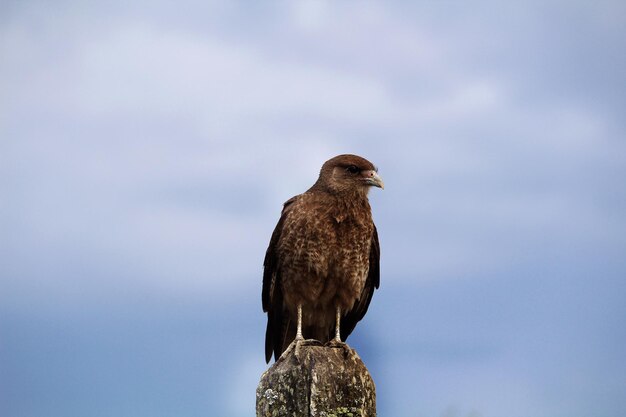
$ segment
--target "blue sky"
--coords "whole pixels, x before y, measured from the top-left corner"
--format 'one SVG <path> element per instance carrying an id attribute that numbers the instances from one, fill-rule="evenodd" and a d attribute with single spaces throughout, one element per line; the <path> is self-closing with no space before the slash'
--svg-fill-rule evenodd
<path id="1" fill-rule="evenodd" d="M 197 2 L 5 2 L 0 8 L 0 329 L 0 412 L 12 416 L 253 416 L 255 387 L 264 368 L 263 342 L 265 319 L 260 306 L 261 268 L 264 252 L 284 200 L 309 188 L 324 161 L 340 153 L 357 153 L 376 163 L 387 187 L 369 193 L 382 245 L 382 282 L 366 317 L 349 339 L 370 369 L 377 385 L 380 415 L 415 417 L 610 417 L 626 413 L 626 326 L 626 187 L 626 94 L 626 6 L 620 1 L 572 2 L 273 2 L 265 4 Z"/>

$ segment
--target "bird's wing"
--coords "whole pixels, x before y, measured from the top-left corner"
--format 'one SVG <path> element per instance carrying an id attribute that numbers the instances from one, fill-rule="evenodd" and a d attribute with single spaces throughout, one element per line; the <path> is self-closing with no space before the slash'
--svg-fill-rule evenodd
<path id="1" fill-rule="evenodd" d="M 340 328 L 341 334 L 341 338 L 344 342 L 354 329 L 357 323 L 363 318 L 367 311 L 375 289 L 379 288 L 380 282 L 380 249 L 377 230 L 374 224 L 371 242 L 369 261 L 369 268 L 364 287 L 359 298 L 352 309 L 343 317 Z"/>
<path id="2" fill-rule="evenodd" d="M 284 337 L 283 333 L 286 331 L 283 313 L 283 297 L 281 287 L 281 279 L 279 267 L 279 263 L 278 244 L 282 233 L 285 220 L 289 212 L 289 207 L 299 196 L 295 196 L 284 203 L 283 209 L 279 220 L 272 234 L 270 242 L 265 255 L 264 264 L 262 295 L 262 303 L 263 311 L 268 313 L 268 319 L 266 331 L 265 346 L 266 362 L 270 361 L 273 351 L 276 358 L 280 355 Z"/>

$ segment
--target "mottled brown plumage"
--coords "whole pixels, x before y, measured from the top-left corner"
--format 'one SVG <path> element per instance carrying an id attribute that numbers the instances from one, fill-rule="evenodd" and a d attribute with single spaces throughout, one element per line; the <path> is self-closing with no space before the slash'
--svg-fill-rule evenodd
<path id="1" fill-rule="evenodd" d="M 268 315 L 266 335 L 266 358 L 268 362 L 273 354 L 276 360 L 295 338 L 298 306 L 302 307 L 302 332 L 304 337 L 316 339 L 324 343 L 331 339 L 336 328 L 336 312 L 339 307 L 341 315 L 340 336 L 344 341 L 367 311 L 374 289 L 379 287 L 379 248 L 377 232 L 373 222 L 367 194 L 371 186 L 384 187 L 373 165 L 365 159 L 355 155 L 340 155 L 324 163 L 317 181 L 309 190 L 288 200 L 284 205 L 280 219 L 273 233 L 265 257 L 262 296 L 263 309 Z"/>

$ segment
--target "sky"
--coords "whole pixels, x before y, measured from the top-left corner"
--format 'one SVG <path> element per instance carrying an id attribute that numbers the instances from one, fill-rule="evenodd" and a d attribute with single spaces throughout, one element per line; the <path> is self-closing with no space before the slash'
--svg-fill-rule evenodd
<path id="1" fill-rule="evenodd" d="M 379 415 L 409 417 L 612 417 L 626 414 L 626 186 L 626 6 L 622 1 L 333 2 L 319 0 L 265 3 L 192 1 L 83 2 L 3 1 L 0 14 L 0 414 L 15 417 L 254 416 L 255 388 L 264 369 L 264 318 L 260 297 L 263 256 L 284 201 L 313 185 L 323 161 L 342 153 L 360 154 L 376 164 L 387 188 L 369 193 L 381 245 L 381 284 L 366 316 L 348 340 L 367 365 L 376 383 Z"/>

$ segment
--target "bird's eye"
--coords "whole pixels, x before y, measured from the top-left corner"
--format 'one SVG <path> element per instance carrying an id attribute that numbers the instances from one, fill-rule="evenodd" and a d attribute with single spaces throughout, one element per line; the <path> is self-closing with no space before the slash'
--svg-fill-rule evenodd
<path id="1" fill-rule="evenodd" d="M 358 173 L 360 171 L 358 167 L 354 165 L 351 165 L 346 168 L 346 169 L 349 173 L 354 174 Z"/>

